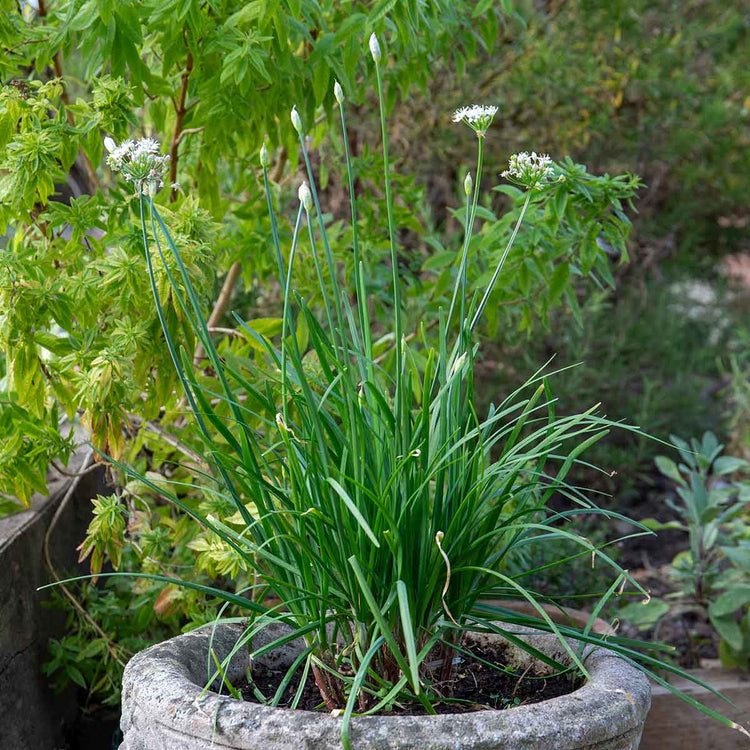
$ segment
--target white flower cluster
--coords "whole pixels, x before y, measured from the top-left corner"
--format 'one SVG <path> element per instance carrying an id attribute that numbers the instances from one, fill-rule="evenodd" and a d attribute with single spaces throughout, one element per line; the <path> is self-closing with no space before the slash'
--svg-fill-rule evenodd
<path id="1" fill-rule="evenodd" d="M 499 108 L 493 105 L 472 105 L 467 107 L 462 107 L 456 110 L 452 118 L 455 123 L 463 122 L 475 131 L 479 137 L 484 136 Z"/>
<path id="2" fill-rule="evenodd" d="M 525 152 L 521 152 L 510 157 L 509 168 L 500 174 L 504 177 L 532 189 L 541 189 L 544 183 L 555 173 L 551 165 L 552 161 L 549 155 Z"/>
<path id="3" fill-rule="evenodd" d="M 107 137 L 104 141 L 105 147 L 109 153 L 107 160 L 108 166 L 114 171 L 122 174 L 125 180 L 133 183 L 137 190 L 142 188 L 152 195 L 164 186 L 164 174 L 170 159 L 169 155 L 160 155 L 160 143 L 152 138 L 144 138 L 136 141 L 126 140 L 118 146 L 112 138 Z"/>

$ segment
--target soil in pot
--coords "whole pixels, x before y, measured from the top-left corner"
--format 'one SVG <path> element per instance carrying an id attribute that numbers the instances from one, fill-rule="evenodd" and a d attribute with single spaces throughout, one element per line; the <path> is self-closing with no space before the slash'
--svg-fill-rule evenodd
<path id="1" fill-rule="evenodd" d="M 569 672 L 562 674 L 536 674 L 528 671 L 518 674 L 508 668 L 507 673 L 489 665 L 510 665 L 513 661 L 504 646 L 470 643 L 464 648 L 472 655 L 456 652 L 451 677 L 445 681 L 432 683 L 433 690 L 445 696 L 447 700 L 434 703 L 435 711 L 440 714 L 463 713 L 487 709 L 502 709 L 536 703 L 571 693 L 581 686 L 582 681 Z M 244 700 L 257 703 L 256 690 L 266 697 L 274 696 L 286 674 L 286 669 L 275 670 L 264 665 L 257 665 L 253 668 L 252 681 L 240 687 Z M 297 708 L 303 710 L 328 712 L 310 671 Z M 378 715 L 425 715 L 424 707 L 418 702 L 400 702 Z M 294 675 L 278 705 L 287 707 L 291 704 L 299 688 L 302 669 Z"/>

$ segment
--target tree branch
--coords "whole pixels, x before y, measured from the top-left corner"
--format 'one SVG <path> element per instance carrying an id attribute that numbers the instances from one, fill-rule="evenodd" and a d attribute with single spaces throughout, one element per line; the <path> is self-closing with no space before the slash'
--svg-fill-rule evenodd
<path id="1" fill-rule="evenodd" d="M 188 49 L 186 57 L 185 67 L 182 73 L 180 90 L 178 100 L 174 103 L 176 118 L 171 142 L 170 153 L 170 169 L 169 176 L 170 184 L 174 184 L 177 180 L 178 158 L 178 148 L 182 135 L 184 118 L 187 111 L 186 102 L 189 79 L 193 69 L 193 59 L 192 52 Z M 171 189 L 170 202 L 174 202 L 177 198 L 178 192 L 175 188 Z"/>
<path id="2" fill-rule="evenodd" d="M 230 268 L 212 312 L 207 322 L 207 326 L 209 330 L 216 327 L 224 313 L 240 273 L 241 269 L 241 263 L 235 262 Z M 205 351 L 202 345 L 199 344 L 194 355 L 193 364 L 198 365 L 205 357 Z"/>
<path id="3" fill-rule="evenodd" d="M 198 127 L 192 128 L 187 128 L 181 131 L 177 139 L 177 143 L 179 144 L 184 136 L 191 134 L 198 133 L 204 130 L 206 126 L 202 126 Z"/>

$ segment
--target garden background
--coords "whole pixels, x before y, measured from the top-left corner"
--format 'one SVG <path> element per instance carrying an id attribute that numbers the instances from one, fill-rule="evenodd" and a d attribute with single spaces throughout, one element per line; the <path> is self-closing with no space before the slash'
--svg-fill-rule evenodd
<path id="1" fill-rule="evenodd" d="M 236 314 L 264 336 L 279 335 L 282 309 L 257 151 L 267 144 L 273 194 L 280 207 L 292 207 L 303 170 L 289 111 L 296 105 L 308 126 L 336 260 L 351 268 L 342 149 L 331 131 L 338 117 L 332 85 L 338 80 L 350 105 L 351 142 L 361 203 L 362 252 L 375 272 L 366 281 L 373 320 L 383 320 L 391 270 L 376 149 L 380 132 L 376 98 L 363 82 L 368 34 L 376 31 L 384 46 L 396 211 L 407 332 L 435 323 L 449 296 L 461 249 L 464 175 L 474 168 L 473 144 L 450 118 L 455 108 L 476 102 L 500 107 L 486 139 L 485 189 L 471 250 L 470 285 L 484 286 L 518 215 L 515 192 L 498 177 L 512 152 L 549 152 L 574 186 L 568 198 L 547 201 L 530 214 L 487 309 L 479 388 L 489 406 L 552 357 L 560 411 L 573 412 L 600 401 L 607 416 L 634 424 L 662 440 L 700 438 L 709 430 L 734 462 L 693 467 L 707 488 L 728 491 L 739 508 L 749 499 L 746 459 L 750 459 L 750 341 L 747 319 L 750 290 L 750 16 L 744 1 L 457 1 L 165 0 L 0 0 L 0 377 L 0 514 L 16 513 L 60 474 L 86 434 L 99 452 L 131 464 L 158 486 L 161 476 L 191 484 L 191 470 L 203 466 L 198 443 L 185 425 L 186 404 L 180 396 L 147 284 L 139 233 L 131 228 L 132 192 L 106 168 L 103 138 L 155 137 L 171 157 L 169 182 L 156 199 L 181 247 L 223 357 L 240 367 L 258 355 L 259 343 L 239 329 Z M 216 604 L 199 593 L 152 581 L 112 578 L 74 586 L 52 601 L 67 617 L 67 635 L 51 642 L 45 672 L 56 689 L 76 685 L 84 713 L 118 705 L 122 663 L 144 646 L 213 619 Z M 612 546 L 619 562 L 655 593 L 647 614 L 617 601 L 603 613 L 637 634 L 676 642 L 680 664 L 696 667 L 702 656 L 748 667 L 750 633 L 747 617 L 750 552 L 728 560 L 719 547 L 703 560 L 734 576 L 696 598 L 691 541 L 714 518 L 645 538 Z M 151 488 L 110 471 L 113 492 L 95 499 L 93 520 L 79 553 L 93 571 L 197 572 L 199 580 L 240 590 L 250 575 L 235 556 L 157 497 Z M 600 492 L 599 504 L 635 518 L 673 525 L 683 519 L 674 504 L 679 486 L 696 494 L 690 475 L 656 456 L 677 454 L 660 444 L 622 431 L 597 444 L 577 476 Z M 579 555 L 566 571 L 567 605 L 586 607 L 586 596 L 610 584 Z M 197 364 L 209 369 L 173 300 L 166 308 L 169 327 Z M 738 512 L 718 531 L 726 547 L 750 548 L 744 517 Z M 187 486 L 184 500 L 226 519 L 235 511 Z M 296 282 L 303 297 L 316 295 L 316 272 L 308 262 Z M 732 624 L 713 601 L 734 590 Z M 612 541 L 592 516 L 588 535 L 599 545 Z M 394 343 L 385 336 L 375 344 L 386 365 Z M 716 454 L 709 437 L 696 452 Z M 573 553 L 553 547 L 550 558 Z"/>

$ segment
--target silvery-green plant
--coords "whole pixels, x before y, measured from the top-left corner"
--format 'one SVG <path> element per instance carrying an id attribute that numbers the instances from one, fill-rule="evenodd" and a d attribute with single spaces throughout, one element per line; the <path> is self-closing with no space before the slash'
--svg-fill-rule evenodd
<path id="1" fill-rule="evenodd" d="M 373 714 L 399 701 L 420 702 L 427 714 L 451 697 L 437 694 L 427 662 L 438 654 L 443 666 L 436 673 L 445 680 L 466 632 L 497 632 L 562 670 L 567 668 L 528 647 L 511 626 L 530 626 L 558 635 L 574 670 L 586 677 L 586 646 L 604 641 L 590 627 L 610 599 L 628 584 L 649 595 L 599 547 L 561 524 L 584 514 L 623 520 L 617 513 L 597 508 L 566 476 L 587 449 L 615 425 L 592 410 L 560 417 L 542 369 L 481 416 L 475 406 L 475 364 L 480 350 L 474 333 L 522 224 L 525 209 L 556 175 L 550 158 L 519 154 L 510 160 L 509 176 L 525 190 L 524 206 L 490 282 L 480 293 L 467 293 L 466 271 L 481 182 L 484 140 L 497 108 L 477 105 L 459 110 L 453 119 L 466 123 L 477 136 L 477 173 L 466 178 L 465 237 L 449 308 L 441 311 L 435 335 L 424 325 L 413 341 L 404 332 L 383 88 L 381 47 L 374 34 L 369 40 L 379 98 L 388 245 L 390 249 L 393 364 L 387 370 L 375 353 L 365 288 L 368 261 L 361 254 L 343 90 L 336 86 L 351 203 L 353 278 L 343 280 L 330 246 L 301 116 L 295 107 L 291 114 L 308 180 L 299 187 L 299 204 L 288 249 L 283 245 L 269 184 L 267 148 L 261 147 L 260 158 L 283 304 L 282 330 L 278 336 L 265 336 L 238 318 L 246 333 L 263 347 L 263 357 L 240 362 L 219 356 L 188 274 L 153 196 L 161 184 L 160 157 L 152 147 L 127 146 L 140 156 L 113 163 L 136 186 L 148 275 L 167 345 L 213 471 L 199 476 L 205 492 L 235 505 L 236 517 L 224 522 L 182 501 L 179 487 L 166 492 L 144 476 L 139 479 L 196 519 L 239 568 L 255 571 L 257 585 L 236 594 L 186 581 L 180 584 L 215 595 L 250 618 L 241 647 L 272 622 L 286 623 L 289 633 L 262 647 L 263 653 L 297 637 L 306 645 L 274 696 L 258 696 L 278 706 L 295 670 L 302 671 L 300 687 L 311 672 L 327 709 L 342 713 L 342 743 L 348 748 L 350 716 Z M 529 590 L 523 579 L 536 571 L 519 564 L 529 547 L 562 536 L 580 545 L 580 553 L 612 568 L 612 583 L 593 608 L 589 625 L 581 629 L 556 624 L 542 605 L 557 593 Z M 158 263 L 169 273 L 170 290 L 210 361 L 216 380 L 208 385 L 167 327 L 154 274 Z M 664 686 L 656 667 L 683 673 L 638 650 L 635 642 L 609 636 L 607 645 Z M 312 262 L 320 284 L 322 310 L 312 309 L 293 287 L 299 262 Z M 531 618 L 485 600 L 524 599 L 538 614 Z M 570 509 L 552 513 L 546 504 L 555 493 L 570 500 Z M 682 698 L 728 725 L 732 723 L 688 696 Z M 229 406 L 230 420 L 218 414 L 218 403 Z M 177 277 L 165 262 L 168 255 L 177 262 Z M 297 707 L 302 687 L 290 702 Z M 173 583 L 175 578 L 145 576 Z"/>

